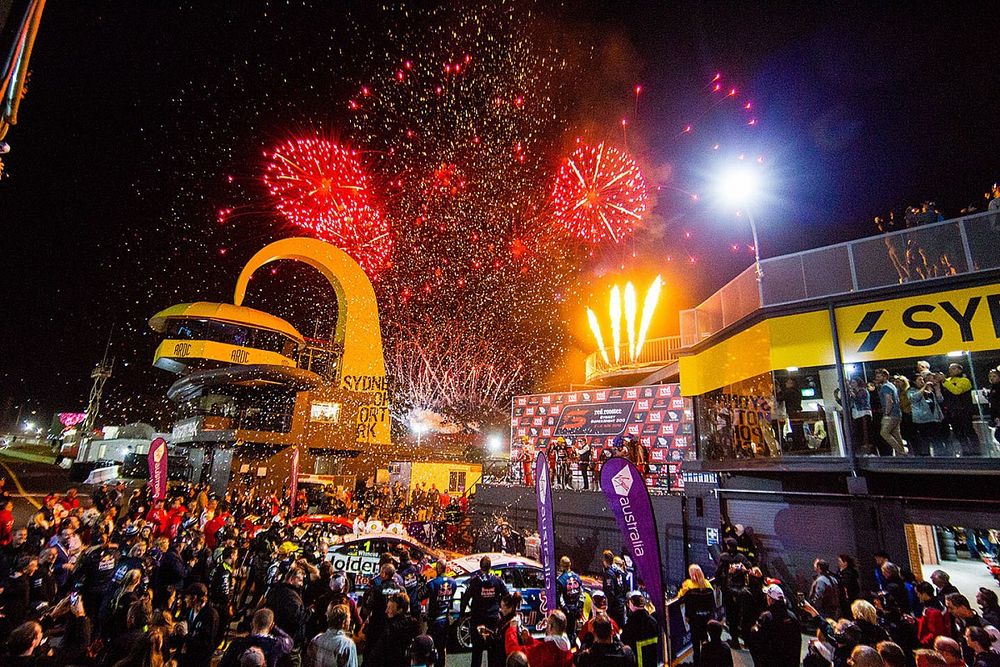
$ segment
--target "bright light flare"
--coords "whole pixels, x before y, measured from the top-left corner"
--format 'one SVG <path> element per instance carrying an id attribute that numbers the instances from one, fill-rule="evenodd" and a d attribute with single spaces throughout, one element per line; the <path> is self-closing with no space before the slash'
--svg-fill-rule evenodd
<path id="1" fill-rule="evenodd" d="M 722 200 L 739 204 L 749 203 L 759 194 L 761 185 L 759 174 L 755 168 L 745 165 L 741 165 L 729 169 L 721 174 L 717 182 L 718 194 Z"/>
<path id="2" fill-rule="evenodd" d="M 635 324 L 637 309 L 637 304 L 635 288 L 632 282 L 627 282 L 624 291 L 624 308 L 629 346 L 629 354 L 630 360 L 634 362 L 637 358 L 636 351 L 636 333 Z"/>
<path id="3" fill-rule="evenodd" d="M 604 343 L 603 337 L 597 316 L 592 309 L 587 308 L 587 312 L 589 325 L 597 343 L 600 352 L 605 363 L 606 364 L 610 365 L 610 363 Z M 616 364 L 618 361 L 617 356 L 618 358 L 617 346 L 615 350 Z"/>
<path id="4" fill-rule="evenodd" d="M 620 360 L 621 338 L 621 297 L 619 288 L 616 284 L 611 291 L 609 306 L 609 313 L 611 325 L 613 348 L 613 352 L 616 365 Z"/>
<path id="5" fill-rule="evenodd" d="M 638 338 L 636 348 L 635 359 L 639 359 L 648 331 L 660 294 L 663 282 L 659 274 L 654 280 L 652 284 L 647 291 L 644 301 Z"/>

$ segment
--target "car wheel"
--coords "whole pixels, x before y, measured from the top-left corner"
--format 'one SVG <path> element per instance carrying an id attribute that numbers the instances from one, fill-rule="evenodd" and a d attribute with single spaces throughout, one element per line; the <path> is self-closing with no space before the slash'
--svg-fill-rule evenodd
<path id="1" fill-rule="evenodd" d="M 470 618 L 466 617 L 453 626 L 453 644 L 457 651 L 468 652 L 472 650 L 472 627 Z"/>

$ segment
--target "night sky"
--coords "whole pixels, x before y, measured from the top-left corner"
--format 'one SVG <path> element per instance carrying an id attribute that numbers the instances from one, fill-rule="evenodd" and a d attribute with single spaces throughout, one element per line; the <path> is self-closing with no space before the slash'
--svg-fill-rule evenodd
<path id="1" fill-rule="evenodd" d="M 352 138 L 346 103 L 363 71 L 375 71 L 389 27 L 380 8 L 364 2 L 120 3 L 48 3 L 31 63 L 32 74 L 0 185 L 0 218 L 4 232 L 1 405 L 5 427 L 22 401 L 41 412 L 83 409 L 93 367 L 110 333 L 117 369 L 109 385 L 108 419 L 140 419 L 162 411 L 170 376 L 149 366 L 157 339 L 144 323 L 151 314 L 180 301 L 228 299 L 241 263 L 268 241 L 296 232 L 267 214 L 260 180 L 262 151 L 296 132 Z M 737 3 L 575 2 L 534 4 L 535 17 L 582 75 L 565 101 L 564 136 L 553 137 L 553 165 L 571 135 L 584 130 L 627 145 L 658 190 L 654 211 L 630 248 L 644 277 L 663 271 L 670 309 L 691 306 L 751 263 L 749 233 L 731 211 L 708 202 L 706 181 L 721 162 L 740 152 L 763 157 L 771 193 L 757 212 L 765 257 L 873 234 L 872 217 L 931 197 L 947 218 L 971 203 L 983 208 L 983 194 L 1000 175 L 996 151 L 1000 143 L 1000 26 L 994 12 L 974 7 L 903 11 L 889 6 Z M 305 271 L 283 267 L 280 275 L 261 277 L 256 304 L 288 317 L 306 333 L 332 317 L 322 284 Z M 593 347 L 580 321 L 583 305 L 604 295 L 623 253 L 595 258 L 575 301 L 554 308 L 552 317 L 570 322 L 567 381 L 582 379 L 581 355 Z M 718 72 L 754 110 L 713 106 L 709 83 Z M 219 225 L 218 210 L 241 205 L 261 213 Z M 660 334 L 676 329 L 672 312 L 657 326 Z M 291 304 L 282 295 L 289 290 L 306 297 Z M 617 123 L 624 116 L 630 121 L 624 138 Z"/>

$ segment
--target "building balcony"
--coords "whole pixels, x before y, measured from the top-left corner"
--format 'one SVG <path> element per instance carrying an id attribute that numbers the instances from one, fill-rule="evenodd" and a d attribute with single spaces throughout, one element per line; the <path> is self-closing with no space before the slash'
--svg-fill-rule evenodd
<path id="1" fill-rule="evenodd" d="M 585 375 L 587 384 L 597 383 L 614 378 L 623 378 L 627 376 L 637 375 L 675 363 L 678 358 L 678 353 L 681 348 L 681 336 L 671 336 L 646 340 L 637 359 L 630 361 L 628 345 L 619 346 L 617 361 L 612 348 L 606 351 L 610 362 L 605 362 L 601 351 L 594 352 L 587 357 Z"/>
<path id="2" fill-rule="evenodd" d="M 858 240 L 761 260 L 759 281 L 754 265 L 748 268 L 697 307 L 682 311 L 680 321 L 681 343 L 684 348 L 693 346 L 763 308 L 799 303 L 840 295 L 870 291 L 898 285 L 936 281 L 950 277 L 1000 269 L 1000 245 L 995 241 L 1000 228 L 1000 212 L 984 212 L 959 218 L 895 231 Z"/>

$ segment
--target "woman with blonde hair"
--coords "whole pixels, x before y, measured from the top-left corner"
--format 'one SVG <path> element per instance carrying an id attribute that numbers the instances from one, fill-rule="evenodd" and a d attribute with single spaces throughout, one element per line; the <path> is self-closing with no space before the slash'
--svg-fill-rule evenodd
<path id="1" fill-rule="evenodd" d="M 878 614 L 876 608 L 869 602 L 859 598 L 851 603 L 851 613 L 860 631 L 861 638 L 859 643 L 874 647 L 881 641 L 890 641 L 889 635 L 878 623 Z"/>
<path id="2" fill-rule="evenodd" d="M 115 663 L 114 667 L 163 667 L 165 663 L 164 650 L 164 633 L 159 629 L 152 629 L 136 642 L 132 650 L 126 658 Z"/>
<path id="3" fill-rule="evenodd" d="M 715 594 L 711 584 L 707 579 L 701 567 L 697 564 L 691 564 L 688 569 L 689 578 L 684 581 L 678 594 L 678 598 L 682 600 L 685 606 L 685 615 L 691 630 L 692 641 L 694 656 L 694 664 L 700 664 L 701 650 L 701 644 L 708 640 L 707 627 L 709 621 L 715 618 Z"/>

